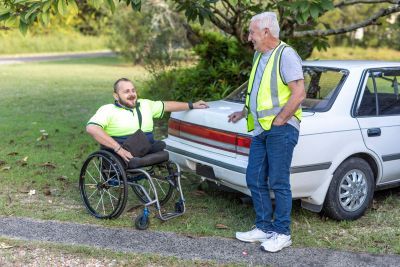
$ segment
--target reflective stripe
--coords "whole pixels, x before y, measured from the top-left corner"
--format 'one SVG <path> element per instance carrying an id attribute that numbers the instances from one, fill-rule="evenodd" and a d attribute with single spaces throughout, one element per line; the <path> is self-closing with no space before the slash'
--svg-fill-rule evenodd
<path id="1" fill-rule="evenodd" d="M 300 121 L 294 116 L 293 116 L 289 119 L 288 123 L 292 125 L 298 130 L 300 130 Z"/>
<path id="2" fill-rule="evenodd" d="M 275 108 L 263 110 L 259 111 L 257 111 L 257 118 L 263 118 L 268 116 L 277 115 L 282 109 L 282 107 L 273 107 Z"/>
<path id="3" fill-rule="evenodd" d="M 280 105 L 278 95 L 278 82 L 277 73 L 278 59 L 280 56 L 282 49 L 286 46 L 284 45 L 280 45 L 274 56 L 274 63 L 272 69 L 271 77 L 270 82 L 270 86 L 271 98 L 273 107 L 280 107 Z"/>

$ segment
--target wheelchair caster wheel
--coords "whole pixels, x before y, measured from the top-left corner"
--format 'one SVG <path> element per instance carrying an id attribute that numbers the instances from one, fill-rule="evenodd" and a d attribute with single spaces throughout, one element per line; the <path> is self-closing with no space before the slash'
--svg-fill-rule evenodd
<path id="1" fill-rule="evenodd" d="M 149 227 L 149 223 L 150 221 L 148 216 L 142 215 L 140 216 L 138 216 L 135 220 L 135 225 L 136 229 L 141 230 L 145 230 Z"/>
<path id="2" fill-rule="evenodd" d="M 179 213 L 183 213 L 184 209 L 184 207 L 183 202 L 179 201 L 180 202 L 176 202 L 175 205 L 175 212 Z"/>

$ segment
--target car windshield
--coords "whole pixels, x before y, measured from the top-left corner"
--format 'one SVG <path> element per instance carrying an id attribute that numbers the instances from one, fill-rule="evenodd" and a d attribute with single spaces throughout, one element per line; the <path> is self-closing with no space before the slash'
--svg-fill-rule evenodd
<path id="1" fill-rule="evenodd" d="M 303 70 L 305 82 L 305 89 L 307 93 L 307 97 L 302 104 L 303 109 L 310 111 L 325 111 L 330 108 L 339 90 L 348 74 L 348 70 L 322 67 L 308 66 L 303 66 Z M 247 90 L 247 82 L 239 87 L 224 99 L 233 102 L 244 103 L 245 101 Z"/>

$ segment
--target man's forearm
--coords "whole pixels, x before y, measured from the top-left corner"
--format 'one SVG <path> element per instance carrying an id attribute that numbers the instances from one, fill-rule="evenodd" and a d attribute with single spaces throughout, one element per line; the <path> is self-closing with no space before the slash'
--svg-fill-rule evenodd
<path id="1" fill-rule="evenodd" d="M 299 80 L 291 82 L 288 85 L 292 92 L 292 94 L 288 101 L 283 108 L 280 113 L 276 116 L 275 120 L 277 120 L 278 124 L 285 124 L 294 114 L 301 104 L 304 99 L 305 99 L 304 80 Z"/>
<path id="2" fill-rule="evenodd" d="M 118 149 L 119 145 L 120 146 L 118 142 L 117 142 L 106 133 L 100 126 L 94 125 L 88 125 L 86 128 L 87 132 L 99 143 L 104 146 L 108 147 L 114 150 Z"/>

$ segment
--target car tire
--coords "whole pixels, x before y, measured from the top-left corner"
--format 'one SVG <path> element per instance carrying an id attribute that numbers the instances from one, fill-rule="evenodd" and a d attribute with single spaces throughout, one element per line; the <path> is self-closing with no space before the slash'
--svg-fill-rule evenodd
<path id="1" fill-rule="evenodd" d="M 371 168 L 367 162 L 360 158 L 353 157 L 348 159 L 341 164 L 335 171 L 324 202 L 324 215 L 325 215 L 336 220 L 354 220 L 360 218 L 365 213 L 372 201 L 374 192 L 375 184 L 373 173 Z"/>

